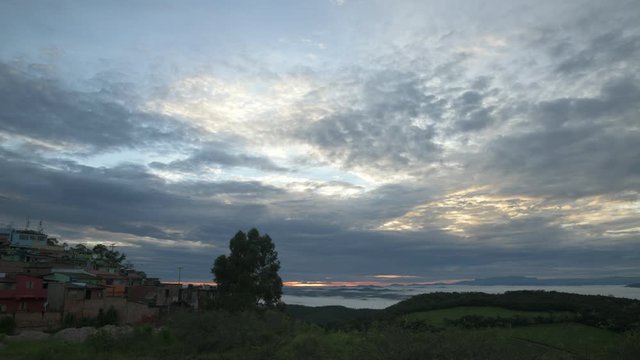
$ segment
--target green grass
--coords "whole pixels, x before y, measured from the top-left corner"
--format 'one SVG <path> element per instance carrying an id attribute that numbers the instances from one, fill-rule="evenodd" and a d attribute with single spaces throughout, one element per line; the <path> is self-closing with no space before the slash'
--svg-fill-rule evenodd
<path id="1" fill-rule="evenodd" d="M 597 358 L 602 357 L 607 350 L 615 347 L 622 340 L 622 335 L 608 330 L 571 322 L 575 315 L 569 312 L 559 311 L 550 312 L 546 311 L 523 311 L 513 310 L 497 307 L 453 307 L 455 308 L 442 309 L 408 314 L 401 317 L 406 321 L 423 321 L 451 332 L 474 332 L 492 334 L 498 338 L 528 346 L 536 346 L 545 350 L 550 354 L 563 354 L 581 357 L 595 356 Z M 490 318 L 512 318 L 517 317 L 526 318 L 547 317 L 552 316 L 556 319 L 566 321 L 550 324 L 541 324 L 513 327 L 499 327 L 483 329 L 454 330 L 447 320 L 454 320 L 470 315 L 480 316 Z"/>
<path id="2" fill-rule="evenodd" d="M 559 323 L 509 327 L 469 328 L 446 326 L 436 331 L 408 328 L 398 321 L 376 322 L 365 330 L 351 329 L 327 329 L 315 325 L 296 322 L 277 312 L 249 313 L 210 312 L 206 313 L 184 313 L 171 320 L 163 331 L 155 332 L 149 327 L 135 328 L 131 337 L 116 339 L 102 332 L 82 344 L 66 344 L 52 339 L 34 342 L 8 343 L 0 348 L 0 359 L 16 360 L 141 359 L 265 359 L 283 360 L 304 359 L 381 359 L 396 359 L 433 358 L 448 360 L 473 358 L 480 359 L 609 359 L 636 360 L 640 349 L 640 330 L 620 333 L 575 323 Z M 437 314 L 442 321 L 453 316 L 476 315 L 490 317 L 525 316 L 538 316 L 547 312 L 523 312 L 490 307 L 458 308 L 413 314 L 432 318 Z"/>
<path id="3" fill-rule="evenodd" d="M 409 321 L 425 321 L 436 326 L 447 326 L 447 320 L 455 320 L 465 316 L 474 315 L 493 318 L 498 317 L 506 318 L 521 317 L 525 318 L 546 317 L 552 316 L 558 318 L 569 319 L 573 319 L 573 314 L 569 312 L 553 311 L 524 311 L 514 310 L 497 307 L 456 307 L 452 308 L 442 309 L 422 312 L 418 312 L 405 315 L 403 319 Z"/>
<path id="4" fill-rule="evenodd" d="M 545 324 L 511 328 L 496 329 L 497 334 L 518 340 L 544 345 L 552 348 L 559 349 L 581 356 L 598 353 L 605 349 L 615 346 L 621 341 L 622 336 L 611 331 L 575 323 L 560 323 L 558 324 Z"/>
<path id="5" fill-rule="evenodd" d="M 28 359 L 62 359 L 75 360 L 86 359 L 89 354 L 95 359 L 108 359 L 107 355 L 94 354 L 83 344 L 65 344 L 64 342 L 49 339 L 41 341 L 22 341 L 6 343 L 0 350 L 0 358 L 5 359 L 13 359 L 17 360 Z"/>

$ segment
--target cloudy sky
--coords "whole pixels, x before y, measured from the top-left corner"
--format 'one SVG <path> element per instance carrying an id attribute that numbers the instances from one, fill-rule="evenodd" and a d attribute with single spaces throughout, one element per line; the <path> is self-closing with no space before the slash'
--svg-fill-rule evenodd
<path id="1" fill-rule="evenodd" d="M 640 268 L 640 4 L 636 1 L 381 1 L 370 0 L 258 1 L 39 1 L 7 0 L 0 2 L 0 223 L 23 227 L 27 216 L 35 223 L 43 218 L 45 231 L 69 243 L 115 243 L 141 270 L 167 280 L 177 279 L 177 267 L 183 266 L 183 280 L 211 280 L 210 268 L 215 257 L 227 252 L 228 241 L 237 230 L 254 227 L 271 235 L 279 251 L 284 281 L 425 281 L 508 275 L 563 277 L 638 275 Z"/>

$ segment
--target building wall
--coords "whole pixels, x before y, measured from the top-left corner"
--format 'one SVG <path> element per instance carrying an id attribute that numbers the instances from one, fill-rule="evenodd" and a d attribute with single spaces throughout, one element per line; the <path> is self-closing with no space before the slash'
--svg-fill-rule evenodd
<path id="1" fill-rule="evenodd" d="M 20 261 L 12 261 L 8 260 L 0 259 L 0 272 L 3 273 L 18 273 L 23 272 L 26 264 Z"/>
<path id="2" fill-rule="evenodd" d="M 120 324 L 132 324 L 143 323 L 157 320 L 159 313 L 158 308 L 150 308 L 142 304 L 132 303 L 122 299 L 110 299 L 101 302 L 93 301 L 85 303 L 83 307 L 76 309 L 72 313 L 78 318 L 93 318 L 97 316 L 101 308 L 105 311 L 112 305 L 117 312 Z M 6 315 L 15 318 L 17 328 L 56 328 L 62 325 L 63 320 L 66 313 L 62 312 L 47 312 L 43 314 L 41 313 L 18 313 Z"/>
<path id="3" fill-rule="evenodd" d="M 59 283 L 49 283 L 48 288 L 47 299 L 48 305 L 47 309 L 50 311 L 62 311 L 64 307 L 65 284 Z"/>
<path id="4" fill-rule="evenodd" d="M 7 313 L 22 312 L 42 312 L 44 304 L 47 298 L 47 289 L 43 288 L 43 283 L 42 279 L 26 275 L 18 274 L 15 279 L 15 287 L 7 289 L 0 289 L 0 309 Z"/>
<path id="5" fill-rule="evenodd" d="M 44 299 L 0 299 L 0 313 L 23 313 L 27 312 L 32 313 L 41 313 L 44 305 L 45 301 Z"/>
<path id="6" fill-rule="evenodd" d="M 126 293 L 126 286 L 122 285 L 107 285 L 104 292 L 106 297 L 117 297 L 124 298 Z"/>
<path id="7" fill-rule="evenodd" d="M 122 298 L 110 298 L 108 297 L 103 299 L 87 300 L 81 303 L 77 303 L 72 307 L 66 308 L 65 313 L 75 314 L 76 318 L 94 318 L 99 315 L 100 310 L 105 311 L 112 307 L 117 311 L 120 324 L 133 324 L 146 321 L 152 319 L 157 319 L 160 311 L 156 308 L 151 308 L 146 305 L 128 301 Z"/>
<path id="8" fill-rule="evenodd" d="M 44 234 L 28 233 L 24 233 L 20 230 L 13 230 L 10 235 L 11 246 L 20 247 L 46 246 L 47 242 L 46 243 L 47 236 Z"/>
<path id="9" fill-rule="evenodd" d="M 61 313 L 55 313 L 51 312 L 46 314 L 38 313 L 16 313 L 12 315 L 16 322 L 16 326 L 19 328 L 56 328 L 60 326 L 62 322 Z"/>
<path id="10" fill-rule="evenodd" d="M 139 286 L 132 286 L 127 288 L 127 298 L 129 301 L 147 304 L 151 303 L 155 304 L 157 297 L 157 286 L 149 286 L 141 285 Z"/>

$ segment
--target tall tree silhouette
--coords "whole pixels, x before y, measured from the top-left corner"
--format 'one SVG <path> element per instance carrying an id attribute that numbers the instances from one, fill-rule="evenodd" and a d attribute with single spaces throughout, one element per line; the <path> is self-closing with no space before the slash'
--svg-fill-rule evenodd
<path id="1" fill-rule="evenodd" d="M 221 307 L 233 310 L 241 310 L 257 306 L 273 307 L 279 303 L 282 293 L 282 280 L 278 274 L 280 264 L 273 240 L 266 234 L 261 236 L 257 229 L 253 228 L 246 234 L 239 230 L 229 242 L 230 255 L 222 255 L 216 258 L 212 270 L 217 287 L 216 304 Z"/>

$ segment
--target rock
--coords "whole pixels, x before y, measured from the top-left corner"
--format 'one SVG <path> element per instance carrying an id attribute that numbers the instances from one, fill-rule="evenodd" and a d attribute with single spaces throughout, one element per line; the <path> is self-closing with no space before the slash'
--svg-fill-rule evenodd
<path id="1" fill-rule="evenodd" d="M 79 343 L 83 342 L 90 336 L 96 333 L 98 331 L 92 327 L 83 327 L 81 328 L 70 328 L 64 329 L 60 331 L 53 335 L 53 338 L 62 340 L 66 342 L 73 343 Z"/>
<path id="2" fill-rule="evenodd" d="M 128 325 L 124 325 L 124 326 L 117 327 L 117 330 L 115 334 L 116 337 L 120 337 L 132 335 L 134 330 L 133 327 L 132 327 Z"/>
<path id="3" fill-rule="evenodd" d="M 5 339 L 5 341 L 33 341 L 44 340 L 49 338 L 49 334 L 45 333 L 41 331 L 27 330 L 22 330 L 18 335 L 8 336 Z"/>
<path id="4" fill-rule="evenodd" d="M 115 336 L 117 330 L 117 326 L 113 325 L 106 325 L 102 327 L 98 330 L 107 333 L 113 336 Z"/>
<path id="5" fill-rule="evenodd" d="M 132 327 L 127 325 L 118 327 L 119 326 L 111 325 L 105 325 L 98 330 L 109 334 L 116 338 L 130 335 L 133 331 Z"/>

